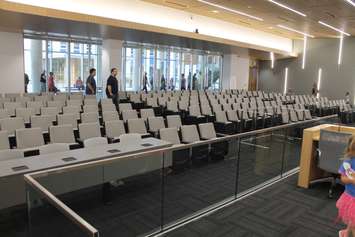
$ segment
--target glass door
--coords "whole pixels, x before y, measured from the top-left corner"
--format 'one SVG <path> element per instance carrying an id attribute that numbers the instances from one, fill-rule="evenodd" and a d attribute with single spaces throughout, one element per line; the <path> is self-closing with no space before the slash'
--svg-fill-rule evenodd
<path id="1" fill-rule="evenodd" d="M 169 80 L 168 85 L 170 90 L 172 90 L 172 91 L 176 89 L 179 90 L 180 88 L 180 79 L 181 75 L 180 68 L 181 55 L 179 52 L 175 51 L 170 51 L 170 56 L 169 54 L 170 59 L 169 64 Z"/>
<path id="2" fill-rule="evenodd" d="M 167 79 L 168 73 L 168 66 L 169 52 L 166 50 L 162 49 L 158 49 L 157 52 L 157 61 L 156 68 L 157 84 L 158 88 L 157 89 L 163 90 L 167 90 L 168 88 L 168 82 L 167 84 L 168 78 Z"/>
<path id="3" fill-rule="evenodd" d="M 138 48 L 131 48 L 127 47 L 126 49 L 125 47 L 125 68 L 124 72 L 125 84 L 125 89 L 128 91 L 137 91 L 141 89 L 141 85 L 140 80 L 141 78 L 139 70 L 141 68 L 139 67 L 140 49 Z"/>
<path id="4" fill-rule="evenodd" d="M 147 81 L 147 86 L 148 90 L 153 91 L 151 90 L 159 89 L 158 87 L 157 89 L 156 83 L 157 81 L 154 69 L 155 67 L 155 49 L 153 48 L 143 48 L 142 57 L 142 79 L 145 73 L 147 74 L 148 83 Z"/>
<path id="5" fill-rule="evenodd" d="M 53 41 L 48 41 L 48 62 L 49 72 L 53 73 L 55 87 L 62 92 L 69 92 L 69 73 L 68 75 L 69 69 L 69 43 L 67 42 Z"/>
<path id="6" fill-rule="evenodd" d="M 186 85 L 185 85 L 187 89 L 189 89 L 191 88 L 192 78 L 192 57 L 191 53 L 187 52 L 183 52 L 182 54 L 181 71 L 182 71 L 181 74 L 182 74 L 181 77 L 183 77 L 183 75 L 186 79 Z"/>
<path id="7" fill-rule="evenodd" d="M 192 84 L 192 90 L 199 90 L 203 89 L 203 80 L 205 76 L 205 75 L 204 56 L 199 54 L 193 54 L 192 57 L 192 73 L 193 71 L 191 86 Z"/>
<path id="8" fill-rule="evenodd" d="M 216 90 L 220 89 L 221 79 L 222 61 L 222 57 L 219 55 L 207 55 L 207 72 L 206 79 L 207 85 L 204 87 L 207 87 L 209 89 Z"/>
<path id="9" fill-rule="evenodd" d="M 84 89 L 84 77 L 84 72 L 86 77 L 88 70 L 88 59 L 89 57 L 87 47 L 85 47 L 86 54 L 84 56 L 84 45 L 79 43 L 70 43 L 70 82 L 69 86 L 71 92 L 76 91 L 83 91 Z"/>

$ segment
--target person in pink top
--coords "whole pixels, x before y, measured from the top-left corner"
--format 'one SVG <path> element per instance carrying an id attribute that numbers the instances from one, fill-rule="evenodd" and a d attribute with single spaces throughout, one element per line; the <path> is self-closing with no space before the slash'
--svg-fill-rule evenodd
<path id="1" fill-rule="evenodd" d="M 57 92 L 57 88 L 55 86 L 55 82 L 54 73 L 52 72 L 48 73 L 50 74 L 48 78 L 48 88 L 49 92 Z"/>

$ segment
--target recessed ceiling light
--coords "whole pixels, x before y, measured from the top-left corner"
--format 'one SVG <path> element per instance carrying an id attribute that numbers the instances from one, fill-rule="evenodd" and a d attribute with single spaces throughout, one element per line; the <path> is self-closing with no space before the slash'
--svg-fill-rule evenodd
<path id="1" fill-rule="evenodd" d="M 271 26 L 269 27 L 267 28 L 269 29 L 273 29 L 275 28 Z"/>
<path id="2" fill-rule="evenodd" d="M 342 30 L 328 24 L 321 21 L 318 21 L 318 23 L 329 28 L 334 30 L 347 36 L 350 36 L 350 34 L 346 32 L 345 32 Z"/>
<path id="3" fill-rule="evenodd" d="M 283 4 L 273 0 L 269 0 L 269 2 L 273 3 L 281 7 L 291 11 L 295 13 L 304 17 L 308 16 L 307 15 L 301 12 L 294 9 Z"/>
<path id="4" fill-rule="evenodd" d="M 355 7 L 355 2 L 352 0 L 344 0 L 353 6 Z"/>
<path id="5" fill-rule="evenodd" d="M 293 32 L 301 34 L 304 36 L 305 36 L 309 37 L 314 38 L 314 36 L 307 33 L 302 32 L 286 26 L 282 25 L 276 25 L 279 27 Z"/>
<path id="6" fill-rule="evenodd" d="M 262 18 L 251 15 L 237 10 L 233 9 L 220 5 L 203 0 L 197 0 L 200 2 L 217 8 L 221 9 L 237 14 L 251 18 L 255 20 L 261 21 L 265 21 Z"/>
<path id="7" fill-rule="evenodd" d="M 214 10 L 210 12 L 214 13 L 219 13 L 219 11 L 217 10 Z"/>

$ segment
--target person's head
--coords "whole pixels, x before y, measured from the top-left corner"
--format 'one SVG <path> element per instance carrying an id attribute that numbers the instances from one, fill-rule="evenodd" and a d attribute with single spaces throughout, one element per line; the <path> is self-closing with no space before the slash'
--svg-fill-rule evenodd
<path id="1" fill-rule="evenodd" d="M 112 68 L 111 71 L 111 75 L 115 77 L 117 76 L 118 72 L 117 68 Z"/>
<path id="2" fill-rule="evenodd" d="M 144 72 L 144 75 L 147 76 L 147 72 Z"/>
<path id="3" fill-rule="evenodd" d="M 345 153 L 346 158 L 350 158 L 355 157 L 355 135 L 354 135 L 349 139 L 348 143 Z"/>
<path id="4" fill-rule="evenodd" d="M 91 68 L 89 71 L 90 75 L 92 76 L 96 76 L 96 69 L 95 68 Z"/>
<path id="5" fill-rule="evenodd" d="M 44 71 L 41 73 L 45 74 L 46 72 L 46 70 L 42 70 Z"/>
<path id="6" fill-rule="evenodd" d="M 52 72 L 48 73 L 51 75 L 49 76 L 54 76 L 54 73 Z"/>
<path id="7" fill-rule="evenodd" d="M 184 78 L 185 76 L 184 72 L 183 74 L 182 72 L 181 77 Z"/>
<path id="8" fill-rule="evenodd" d="M 346 96 L 349 96 L 351 94 L 348 92 L 346 92 Z"/>

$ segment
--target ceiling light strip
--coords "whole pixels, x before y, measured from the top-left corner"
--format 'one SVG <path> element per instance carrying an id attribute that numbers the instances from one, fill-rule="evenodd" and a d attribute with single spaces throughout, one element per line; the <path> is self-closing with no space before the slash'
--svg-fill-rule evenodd
<path id="1" fill-rule="evenodd" d="M 198 0 L 198 2 L 200 2 L 217 8 L 221 9 L 237 14 L 251 18 L 255 20 L 262 21 L 264 21 L 265 20 L 259 17 L 254 16 L 240 11 L 233 9 L 217 4 L 213 3 L 203 0 Z"/>
<path id="2" fill-rule="evenodd" d="M 284 93 L 286 96 L 287 91 L 288 77 L 288 67 L 285 68 L 285 72 L 284 87 Z"/>
<path id="3" fill-rule="evenodd" d="M 279 27 L 293 32 L 298 33 L 304 36 L 311 37 L 309 38 L 314 38 L 314 36 L 300 31 L 294 29 L 283 25 L 276 25 Z"/>
<path id="4" fill-rule="evenodd" d="M 355 7 L 355 2 L 351 0 L 344 0 L 353 6 Z"/>
<path id="5" fill-rule="evenodd" d="M 272 52 L 270 52 L 271 66 L 272 70 L 274 67 L 274 62 L 275 58 L 274 57 L 274 53 Z"/>
<path id="6" fill-rule="evenodd" d="M 319 98 L 320 94 L 320 92 L 319 94 L 321 84 L 322 76 L 322 68 L 319 68 L 318 72 L 318 76 L 317 89 L 317 98 Z"/>
<path id="7" fill-rule="evenodd" d="M 305 69 L 306 58 L 307 44 L 307 36 L 304 36 L 304 43 L 303 52 L 302 65 L 302 69 Z"/>
<path id="8" fill-rule="evenodd" d="M 283 4 L 273 0 L 269 0 L 269 2 L 273 3 L 279 6 L 295 13 L 304 17 L 308 16 L 307 15 L 301 12 L 294 9 Z"/>
<path id="9" fill-rule="evenodd" d="M 343 40 L 344 38 L 343 33 L 340 37 L 339 47 L 338 60 L 338 65 L 341 65 L 342 61 L 342 57 L 343 45 Z"/>
<path id="10" fill-rule="evenodd" d="M 318 23 L 331 29 L 333 29 L 333 30 L 343 34 L 347 36 L 351 36 L 349 33 L 345 32 L 342 30 L 328 24 L 321 21 L 318 21 Z"/>

